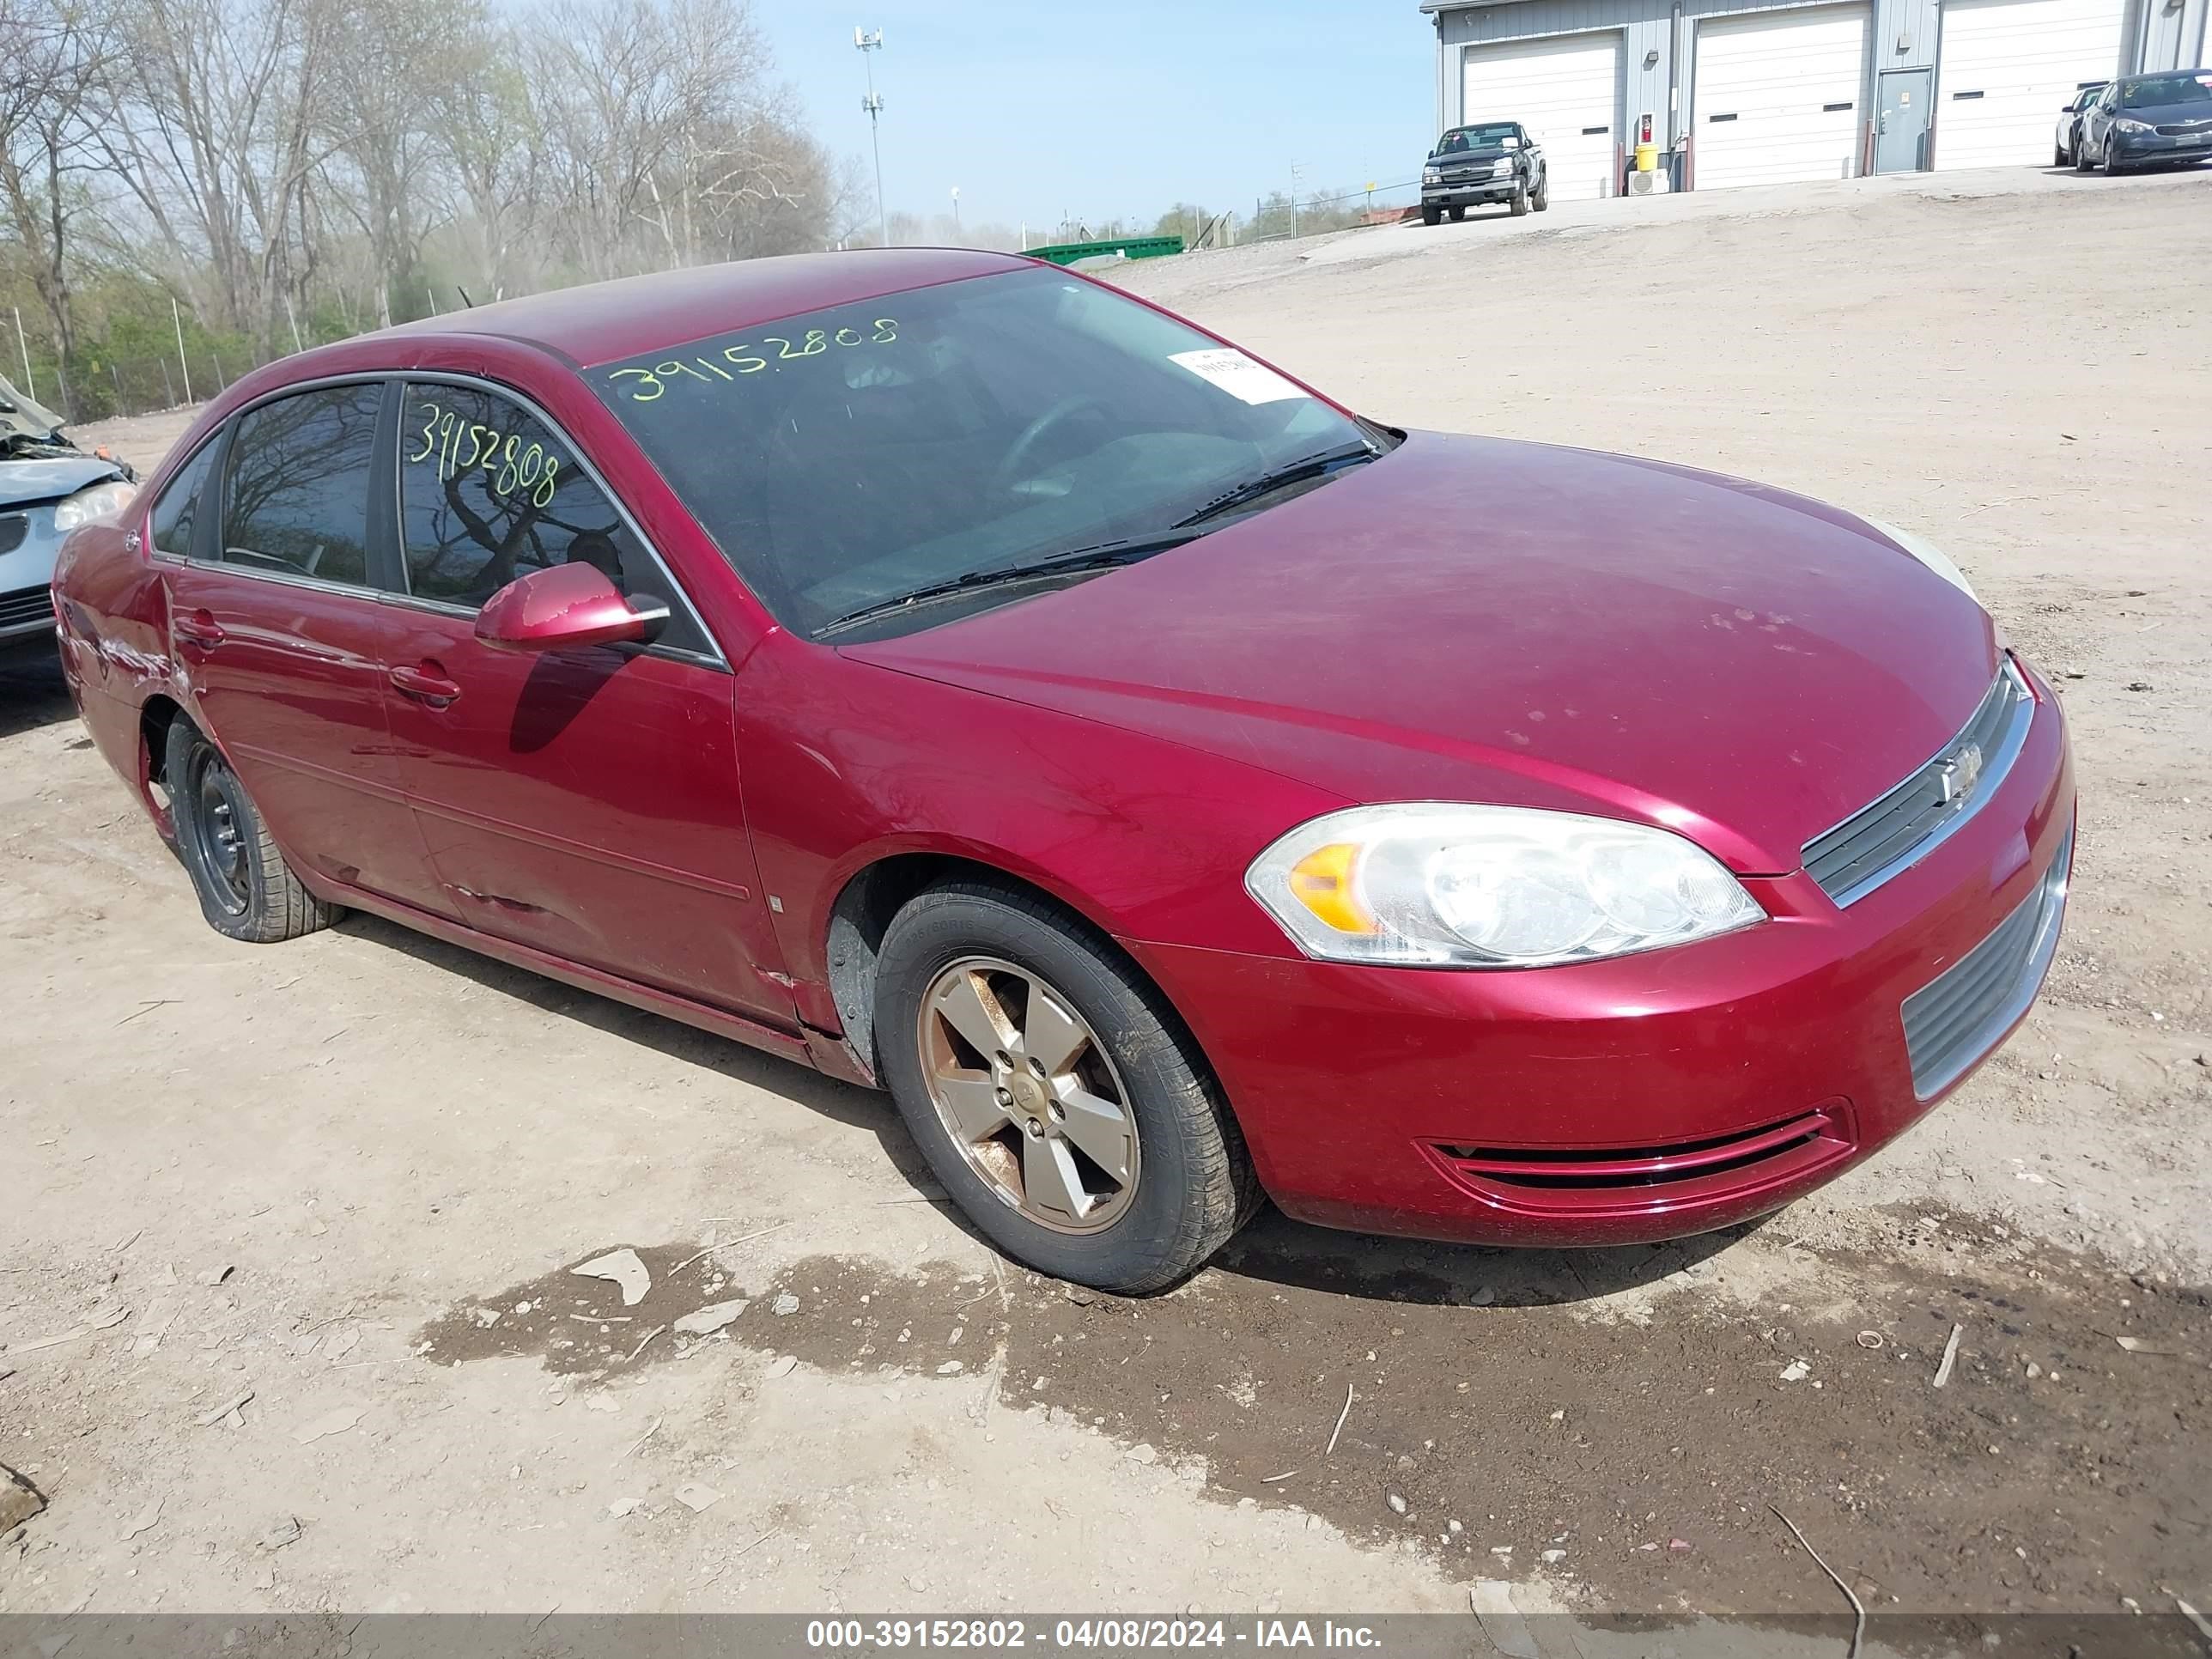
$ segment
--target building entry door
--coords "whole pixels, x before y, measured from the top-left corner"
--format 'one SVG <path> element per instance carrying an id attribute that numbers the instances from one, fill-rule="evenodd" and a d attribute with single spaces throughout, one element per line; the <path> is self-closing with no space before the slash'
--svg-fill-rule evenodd
<path id="1" fill-rule="evenodd" d="M 1920 69 L 1882 72 L 1880 76 L 1880 96 L 1876 120 L 1875 172 L 1881 173 L 1924 170 L 1927 165 L 1927 137 L 1929 124 L 1932 70 Z"/>

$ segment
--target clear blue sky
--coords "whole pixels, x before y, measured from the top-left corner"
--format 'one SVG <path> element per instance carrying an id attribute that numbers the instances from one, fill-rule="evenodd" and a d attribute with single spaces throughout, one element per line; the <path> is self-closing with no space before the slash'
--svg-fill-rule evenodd
<path id="1" fill-rule="evenodd" d="M 1434 32 L 1414 0 L 755 0 L 755 16 L 817 134 L 835 153 L 868 157 L 862 62 L 851 40 L 856 23 L 884 30 L 885 48 L 870 56 L 886 106 L 883 128 L 884 184 L 889 209 L 933 216 L 949 211 L 951 187 L 960 186 L 963 222 L 1049 227 L 1068 209 L 1080 220 L 1151 217 L 1178 200 L 1250 212 L 1256 195 L 1288 187 L 1297 161 L 1307 191 L 1413 179 L 1433 134 Z"/>

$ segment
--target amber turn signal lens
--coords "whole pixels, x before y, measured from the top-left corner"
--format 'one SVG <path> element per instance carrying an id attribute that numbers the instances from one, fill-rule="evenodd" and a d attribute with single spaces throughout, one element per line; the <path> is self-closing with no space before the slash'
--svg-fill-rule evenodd
<path id="1" fill-rule="evenodd" d="M 1299 860 L 1289 873 L 1289 886 L 1294 896 L 1327 926 L 1343 934 L 1371 934 L 1377 931 L 1376 921 L 1358 897 L 1352 875 L 1359 849 L 1355 843 L 1340 842 L 1322 846 Z"/>

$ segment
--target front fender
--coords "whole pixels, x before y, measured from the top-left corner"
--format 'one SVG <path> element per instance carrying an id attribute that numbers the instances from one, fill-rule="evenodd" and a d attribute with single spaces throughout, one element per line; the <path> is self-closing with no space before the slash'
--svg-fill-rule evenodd
<path id="1" fill-rule="evenodd" d="M 1291 825 L 1347 803 L 1341 795 L 1167 740 L 862 661 L 779 633 L 749 658 L 735 687 L 744 805 L 773 921 L 804 1018 L 826 1030 L 840 1030 L 826 959 L 830 917 L 837 896 L 858 873 L 884 859 L 920 853 L 963 859 L 1030 884 L 1119 939 L 1290 956 L 1296 950 L 1243 889 L 1250 860 Z"/>

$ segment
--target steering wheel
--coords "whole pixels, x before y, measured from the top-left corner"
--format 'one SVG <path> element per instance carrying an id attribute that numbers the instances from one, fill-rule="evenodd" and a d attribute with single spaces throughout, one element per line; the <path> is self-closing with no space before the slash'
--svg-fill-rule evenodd
<path id="1" fill-rule="evenodd" d="M 1102 400 L 1092 394 L 1071 394 L 1054 402 L 1028 424 L 1016 438 L 992 474 L 988 489 L 994 495 L 1006 493 L 1017 482 L 1031 451 L 1044 436 L 1072 415 L 1085 408 L 1104 409 Z"/>

